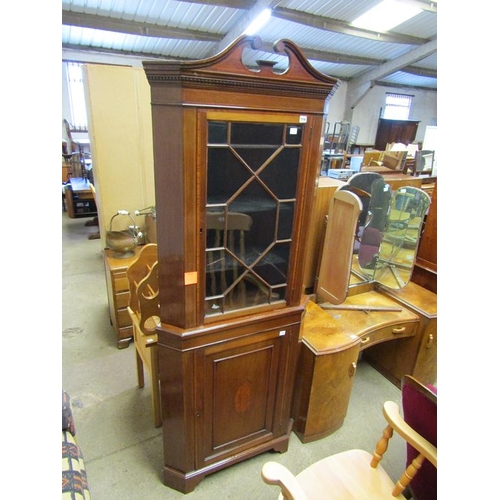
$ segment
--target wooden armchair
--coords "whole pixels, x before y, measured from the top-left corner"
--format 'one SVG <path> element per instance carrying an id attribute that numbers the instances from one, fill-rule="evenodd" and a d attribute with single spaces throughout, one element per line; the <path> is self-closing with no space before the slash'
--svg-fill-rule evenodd
<path id="1" fill-rule="evenodd" d="M 407 151 L 366 151 L 364 157 L 363 164 L 368 167 L 384 167 L 383 172 L 386 168 L 390 172 L 391 170 L 398 171 L 402 171 L 404 168 L 407 156 Z"/>
<path id="2" fill-rule="evenodd" d="M 158 277 L 157 244 L 149 244 L 143 246 L 136 260 L 129 267 L 127 271 L 127 277 L 129 281 L 130 295 L 128 311 L 132 321 L 134 343 L 136 351 L 136 359 L 138 384 L 139 388 L 144 388 L 144 366 L 146 366 L 150 377 L 153 414 L 155 426 L 158 427 L 162 425 L 160 398 L 157 343 L 156 327 L 160 320 L 159 315 L 159 296 Z"/>
<path id="3" fill-rule="evenodd" d="M 262 478 L 267 484 L 280 486 L 281 491 L 280 497 L 289 500 L 334 499 L 343 499 L 372 500 L 394 498 L 405 500 L 403 493 L 426 459 L 437 469 L 437 448 L 424 438 L 408 425 L 400 414 L 398 404 L 388 400 L 383 406 L 383 413 L 389 425 L 385 429 L 381 438 L 378 442 L 373 455 L 363 450 L 349 450 L 323 459 L 313 464 L 295 476 L 284 466 L 276 462 L 267 462 L 262 469 Z M 394 483 L 380 464 L 394 430 L 417 450 L 417 454 L 398 481 Z"/>

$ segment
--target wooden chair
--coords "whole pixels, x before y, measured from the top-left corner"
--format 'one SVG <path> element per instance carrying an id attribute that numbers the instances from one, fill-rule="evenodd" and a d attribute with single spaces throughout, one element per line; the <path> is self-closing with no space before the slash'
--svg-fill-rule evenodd
<path id="1" fill-rule="evenodd" d="M 207 230 L 214 230 L 214 248 L 220 248 L 218 261 L 214 263 L 214 252 L 208 252 L 208 265 L 210 280 L 210 290 L 212 295 L 218 294 L 216 270 L 218 270 L 220 275 L 220 280 L 219 291 L 224 294 L 228 288 L 226 273 L 227 270 L 232 269 L 232 278 L 233 284 L 238 278 L 238 269 L 236 261 L 232 260 L 231 264 L 226 264 L 226 248 L 232 255 L 238 255 L 241 260 L 245 261 L 246 252 L 245 243 L 245 233 L 250 231 L 253 221 L 252 217 L 244 213 L 232 212 L 227 213 L 227 221 L 224 212 L 208 212 L 206 217 L 207 225 Z M 240 280 L 239 286 L 241 293 L 241 299 L 244 304 L 246 300 L 246 290 L 244 280 Z M 229 297 L 231 301 L 234 295 L 230 293 Z M 235 244 L 238 240 L 238 252 Z"/>
<path id="2" fill-rule="evenodd" d="M 128 311 L 132 321 L 134 343 L 136 351 L 136 359 L 138 384 L 139 388 L 144 388 L 144 365 L 148 369 L 151 385 L 151 395 L 154 423 L 157 428 L 162 425 L 160 397 L 156 325 L 160 323 L 159 312 L 159 299 L 157 249 L 157 244 L 149 244 L 143 246 L 134 262 L 127 270 L 127 277 L 129 281 L 130 295 Z"/>
<path id="3" fill-rule="evenodd" d="M 432 175 L 432 173 L 434 162 L 434 156 L 435 152 L 431 150 L 423 150 L 415 152 L 415 163 L 411 173 L 412 176 Z"/>
<path id="4" fill-rule="evenodd" d="M 295 476 L 284 466 L 276 462 L 267 462 L 262 469 L 262 478 L 268 484 L 281 487 L 281 497 L 287 500 L 340 499 L 372 500 L 393 498 L 405 500 L 403 493 L 426 459 L 437 469 L 437 448 L 410 427 L 400 414 L 398 404 L 388 400 L 383 406 L 383 413 L 389 425 L 385 428 L 373 454 L 360 450 L 349 450 L 323 459 L 313 464 Z M 406 469 L 398 481 L 394 483 L 379 463 L 388 447 L 389 441 L 395 431 L 419 452 Z"/>

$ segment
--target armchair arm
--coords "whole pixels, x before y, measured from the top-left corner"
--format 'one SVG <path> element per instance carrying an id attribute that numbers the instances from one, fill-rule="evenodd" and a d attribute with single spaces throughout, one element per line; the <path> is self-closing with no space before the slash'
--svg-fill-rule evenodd
<path id="1" fill-rule="evenodd" d="M 399 406 L 394 402 L 388 401 L 384 403 L 383 410 L 384 417 L 394 430 L 437 468 L 437 447 L 433 445 L 406 423 L 400 413 Z"/>
<path id="2" fill-rule="evenodd" d="M 306 496 L 293 474 L 284 466 L 276 462 L 270 462 L 266 462 L 262 468 L 261 473 L 264 482 L 271 485 L 278 485 L 281 489 L 284 500 L 307 500 Z"/>

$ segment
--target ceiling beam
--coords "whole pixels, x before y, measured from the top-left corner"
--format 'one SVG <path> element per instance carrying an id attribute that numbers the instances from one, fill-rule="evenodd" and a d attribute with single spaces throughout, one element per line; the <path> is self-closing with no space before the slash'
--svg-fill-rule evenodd
<path id="1" fill-rule="evenodd" d="M 346 94 L 346 100 L 344 114 L 348 117 L 352 117 L 352 112 L 354 108 L 378 81 L 391 74 L 397 71 L 403 71 L 416 62 L 436 52 L 437 50 L 437 40 L 432 40 L 426 44 L 418 47 L 395 59 L 386 62 L 378 67 L 350 80 L 348 90 Z"/>
<path id="2" fill-rule="evenodd" d="M 376 32 L 351 26 L 348 22 L 332 19 L 327 17 L 319 16 L 284 8 L 278 6 L 273 9 L 272 15 L 274 17 L 319 29 L 368 39 L 383 42 L 398 43 L 412 45 L 420 45 L 425 44 L 428 40 L 416 37 L 387 32 Z"/>
<path id="3" fill-rule="evenodd" d="M 437 0 L 436 1 L 428 0 L 398 0 L 399 2 L 416 7 L 424 11 L 433 13 L 437 14 Z"/>
<path id="4" fill-rule="evenodd" d="M 359 65 L 376 66 L 383 64 L 385 60 L 355 56 L 351 56 L 344 54 L 332 52 L 327 52 L 310 49 L 305 49 L 301 48 L 301 51 L 308 60 L 313 60 L 321 62 L 327 62 L 339 64 L 348 64 Z M 259 49 L 271 53 L 275 53 L 274 48 L 274 44 L 263 42 Z"/>
<path id="5" fill-rule="evenodd" d="M 76 26 L 122 33 L 145 36 L 163 38 L 178 39 L 200 41 L 219 42 L 223 38 L 220 34 L 175 28 L 149 23 L 142 23 L 103 16 L 72 12 L 63 10 L 62 13 L 62 25 Z"/>
<path id="6" fill-rule="evenodd" d="M 374 69 L 351 81 L 354 83 L 361 84 L 373 80 L 379 80 L 393 73 L 409 66 L 430 55 L 434 54 L 437 50 L 437 40 L 433 40 L 412 50 L 395 59 L 388 61 Z"/>
<path id="7" fill-rule="evenodd" d="M 245 9 L 247 10 L 253 7 L 257 0 L 189 0 L 189 2 L 214 6 L 219 6 L 240 9 Z M 397 0 L 403 3 L 411 5 L 425 11 L 432 12 L 437 14 L 437 1 L 423 0 Z"/>
<path id="8" fill-rule="evenodd" d="M 405 67 L 400 69 L 400 71 L 416 75 L 428 77 L 437 78 L 437 71 L 432 69 L 423 68 L 412 66 L 407 66 Z"/>
<path id="9" fill-rule="evenodd" d="M 62 43 L 62 49 L 87 53 L 91 54 L 94 53 L 102 55 L 119 56 L 131 56 L 135 58 L 142 58 L 152 60 L 178 60 L 182 61 L 186 59 L 172 56 L 160 56 L 155 53 L 140 52 L 128 51 L 119 49 L 101 48 L 95 47 L 76 44 Z"/>
<path id="10" fill-rule="evenodd" d="M 248 10 L 252 8 L 255 4 L 257 0 L 189 0 L 189 3 L 203 4 L 204 5 L 219 6 L 229 8 L 241 9 Z"/>

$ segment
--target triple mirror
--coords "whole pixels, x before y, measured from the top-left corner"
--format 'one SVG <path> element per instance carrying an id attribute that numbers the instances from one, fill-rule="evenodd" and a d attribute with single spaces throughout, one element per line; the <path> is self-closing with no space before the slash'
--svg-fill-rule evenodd
<path id="1" fill-rule="evenodd" d="M 336 192 L 330 208 L 317 290 L 318 295 L 335 304 L 342 304 L 349 292 L 349 286 L 354 287 L 362 283 L 375 282 L 392 289 L 402 289 L 411 279 L 424 219 L 431 202 L 429 195 L 422 190 L 411 186 L 401 187 L 393 192 L 380 174 L 360 173 L 353 176 L 346 185 Z M 347 265 L 332 266 L 325 263 L 337 261 L 333 256 L 342 249 L 337 248 L 339 242 L 347 242 L 348 247 L 353 249 L 351 263 Z M 352 198 L 353 216 L 349 220 L 344 213 L 340 214 L 335 208 L 337 198 L 346 199 L 346 195 Z M 340 218 L 342 222 L 340 225 L 335 221 Z M 336 293 L 331 292 L 333 286 Z M 334 244 L 327 244 L 330 240 Z"/>

